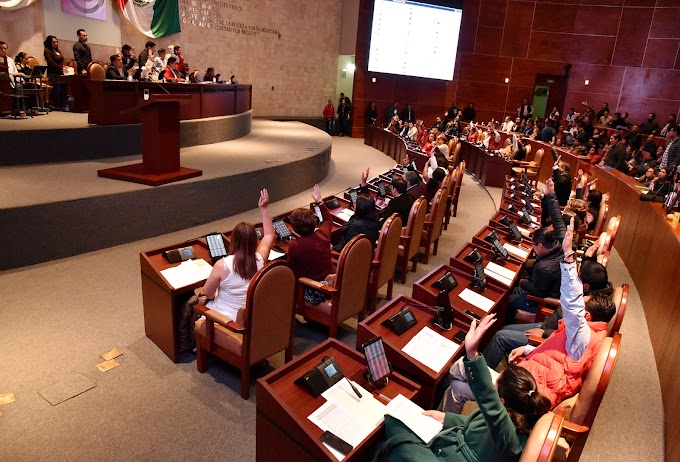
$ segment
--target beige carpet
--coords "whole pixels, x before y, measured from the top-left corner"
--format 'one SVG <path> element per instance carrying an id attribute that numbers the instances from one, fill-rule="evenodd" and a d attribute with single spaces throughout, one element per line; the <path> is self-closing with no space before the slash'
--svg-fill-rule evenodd
<path id="1" fill-rule="evenodd" d="M 215 230 L 227 228 L 242 220 L 259 221 L 259 213 L 254 211 L 179 232 L 58 261 L 0 273 L 0 292 L 5 296 L 0 329 L 0 393 L 15 392 L 17 401 L 0 407 L 0 461 L 121 461 L 126 460 L 177 461 L 251 461 L 255 459 L 255 380 L 283 363 L 282 353 L 255 367 L 249 402 L 240 399 L 238 371 L 211 359 L 208 373 L 198 374 L 191 354 L 175 365 L 144 335 L 139 264 L 139 252 L 182 241 Z M 622 328 L 623 340 L 621 357 L 582 460 L 663 461 L 663 418 L 658 381 L 642 307 L 636 291 L 632 290 L 628 314 Z M 500 197 L 500 189 L 486 191 L 469 176 L 464 177 L 458 216 L 443 235 L 438 256 L 430 259 L 430 265 L 419 265 L 417 274 L 409 273 L 406 286 L 397 285 L 395 292 L 410 295 L 412 282 L 443 262 L 489 220 Z M 332 194 L 358 182 L 361 170 L 369 166 L 375 174 L 394 165 L 390 159 L 356 139 L 334 138 L 332 171 L 321 186 L 323 194 Z M 53 407 L 38 394 L 40 390 L 79 373 L 96 383 L 97 387 Z M 296 328 L 296 355 L 322 341 L 328 333 L 322 329 L 302 324 Z M 99 354 L 116 347 L 124 351 L 120 366 L 102 374 L 95 368 Z M 274 215 L 310 201 L 307 192 L 271 205 Z M 610 277 L 615 284 L 631 280 L 617 255 L 610 264 Z M 341 329 L 340 338 L 353 347 L 355 321 Z"/>

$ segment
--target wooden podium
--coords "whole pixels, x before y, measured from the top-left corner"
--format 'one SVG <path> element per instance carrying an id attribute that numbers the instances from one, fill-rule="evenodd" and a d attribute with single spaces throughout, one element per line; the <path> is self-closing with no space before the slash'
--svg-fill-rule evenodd
<path id="1" fill-rule="evenodd" d="M 142 128 L 142 151 L 143 159 L 142 163 L 98 170 L 98 176 L 108 178 L 156 186 L 203 175 L 201 170 L 180 167 L 180 105 L 191 101 L 191 95 L 177 94 L 169 94 L 157 95 L 153 94 L 150 98 L 129 111 L 139 111 Z"/>

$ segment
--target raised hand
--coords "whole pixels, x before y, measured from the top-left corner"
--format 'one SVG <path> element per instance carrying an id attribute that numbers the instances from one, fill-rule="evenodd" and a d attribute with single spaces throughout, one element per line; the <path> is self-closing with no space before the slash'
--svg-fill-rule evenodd
<path id="1" fill-rule="evenodd" d="M 260 196 L 258 201 L 258 205 L 260 209 L 266 209 L 269 203 L 269 195 L 267 189 L 264 189 L 260 190 Z"/>
<path id="2" fill-rule="evenodd" d="M 565 255 L 572 252 L 572 245 L 574 230 L 574 217 L 571 217 L 569 225 L 567 227 L 566 232 L 564 238 L 562 242 L 562 248 Z"/>
<path id="3" fill-rule="evenodd" d="M 554 184 L 553 180 L 550 178 L 546 180 L 544 188 L 544 195 L 546 196 L 554 193 Z"/>
<path id="4" fill-rule="evenodd" d="M 321 202 L 321 194 L 320 187 L 317 183 L 313 188 L 312 197 L 315 203 L 317 203 Z"/>
<path id="5" fill-rule="evenodd" d="M 361 173 L 361 185 L 366 185 L 369 176 L 369 172 L 370 168 L 367 168 L 366 170 Z"/>
<path id="6" fill-rule="evenodd" d="M 477 326 L 477 321 L 473 319 L 465 338 L 465 346 L 468 359 L 475 359 L 478 355 L 478 346 L 487 330 L 498 320 L 495 318 L 495 314 L 491 314 L 484 317 Z"/>

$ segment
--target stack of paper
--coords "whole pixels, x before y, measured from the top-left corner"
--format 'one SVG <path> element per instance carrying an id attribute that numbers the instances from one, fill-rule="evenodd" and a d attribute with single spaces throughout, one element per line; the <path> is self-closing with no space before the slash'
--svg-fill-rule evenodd
<path id="1" fill-rule="evenodd" d="M 269 255 L 268 261 L 272 261 L 285 256 L 287 254 L 280 252 L 279 252 L 273 249 L 271 249 Z"/>
<path id="2" fill-rule="evenodd" d="M 349 221 L 349 220 L 354 214 L 354 212 L 347 208 L 337 214 L 337 217 L 344 221 Z"/>
<path id="3" fill-rule="evenodd" d="M 171 286 L 176 289 L 187 286 L 206 279 L 210 274 L 212 270 L 212 266 L 202 259 L 195 260 L 188 260 L 181 263 L 177 266 L 162 270 L 161 273 Z"/>
<path id="4" fill-rule="evenodd" d="M 500 282 L 509 287 L 511 286 L 516 275 L 516 273 L 493 262 L 488 262 L 488 263 L 484 270 L 486 275 Z"/>
<path id="5" fill-rule="evenodd" d="M 507 243 L 506 243 L 502 245 L 508 252 L 518 257 L 523 260 L 527 259 L 529 255 L 529 252 L 520 248 Z"/>
<path id="6" fill-rule="evenodd" d="M 402 349 L 403 352 L 425 365 L 427 367 L 438 373 L 445 367 L 459 348 L 460 345 L 444 337 L 426 326 L 410 340 Z"/>
<path id="7" fill-rule="evenodd" d="M 386 406 L 386 414 L 398 419 L 411 429 L 418 437 L 426 443 L 428 443 L 443 429 L 443 424 L 432 417 L 423 415 L 424 410 L 419 406 L 406 398 L 402 395 L 398 395 Z"/>
<path id="8" fill-rule="evenodd" d="M 385 413 L 385 405 L 376 400 L 373 396 L 356 382 L 352 382 L 363 397 L 359 398 L 350 386 L 347 380 L 342 380 L 321 394 L 328 401 L 310 415 L 308 419 L 324 431 L 329 431 L 354 447 L 358 445 L 379 425 L 383 422 Z M 339 460 L 344 459 L 344 455 L 327 445 L 330 452 Z"/>
<path id="9" fill-rule="evenodd" d="M 459 297 L 470 304 L 488 313 L 494 305 L 494 301 L 467 288 L 460 293 Z"/>

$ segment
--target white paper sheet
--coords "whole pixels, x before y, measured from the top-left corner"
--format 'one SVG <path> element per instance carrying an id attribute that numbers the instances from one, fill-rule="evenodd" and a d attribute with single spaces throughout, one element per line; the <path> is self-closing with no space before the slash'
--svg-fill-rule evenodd
<path id="1" fill-rule="evenodd" d="M 161 273 L 172 287 L 176 289 L 187 286 L 206 279 L 210 274 L 212 270 L 212 266 L 203 259 L 199 259 L 195 260 L 187 260 L 174 267 L 168 268 L 161 271 Z"/>
<path id="2" fill-rule="evenodd" d="M 344 221 L 349 221 L 350 218 L 354 215 L 353 211 L 347 208 L 337 214 L 337 217 L 343 220 Z"/>
<path id="3" fill-rule="evenodd" d="M 280 258 L 286 255 L 285 253 L 279 252 L 273 249 L 271 249 L 269 255 L 268 261 L 272 261 L 276 259 Z"/>
<path id="4" fill-rule="evenodd" d="M 532 232 L 531 230 L 518 226 L 517 225 L 518 230 L 526 237 L 530 236 Z"/>
<path id="5" fill-rule="evenodd" d="M 411 429 L 417 436 L 427 444 L 442 430 L 443 426 L 441 423 L 432 417 L 423 415 L 424 410 L 419 406 L 406 398 L 400 394 L 393 399 L 386 407 L 386 414 L 398 419 Z"/>
<path id="6" fill-rule="evenodd" d="M 467 288 L 460 293 L 459 297 L 467 302 L 484 311 L 488 313 L 494 305 L 494 301 Z"/>
<path id="7" fill-rule="evenodd" d="M 375 427 L 359 419 L 351 412 L 342 406 L 333 402 L 328 401 L 307 417 L 307 418 L 322 430 L 331 432 L 354 447 L 358 445 L 372 432 Z M 343 460 L 345 456 L 327 445 L 326 446 L 338 460 Z"/>
<path id="8" fill-rule="evenodd" d="M 506 278 L 506 279 L 513 280 L 517 274 L 516 272 L 492 262 L 488 262 L 486 268 L 493 272 Z"/>
<path id="9" fill-rule="evenodd" d="M 372 425 L 374 428 L 384 421 L 385 405 L 379 401 L 369 392 L 362 387 L 357 383 L 353 381 L 352 382 L 362 396 L 359 398 L 350 386 L 348 381 L 343 379 L 321 394 L 327 401 L 336 403 L 353 414 L 355 418 L 359 418 L 363 421 Z"/>
<path id="10" fill-rule="evenodd" d="M 509 288 L 512 284 L 512 280 L 506 278 L 492 271 L 485 267 L 484 271 L 486 276 L 491 278 L 503 284 Z"/>
<path id="11" fill-rule="evenodd" d="M 503 244 L 503 246 L 508 252 L 522 259 L 522 260 L 526 260 L 529 256 L 529 252 L 507 243 Z"/>
<path id="12" fill-rule="evenodd" d="M 434 371 L 438 373 L 445 367 L 459 348 L 460 345 L 444 337 L 426 326 L 410 340 L 402 349 L 403 352 L 412 357 Z"/>

